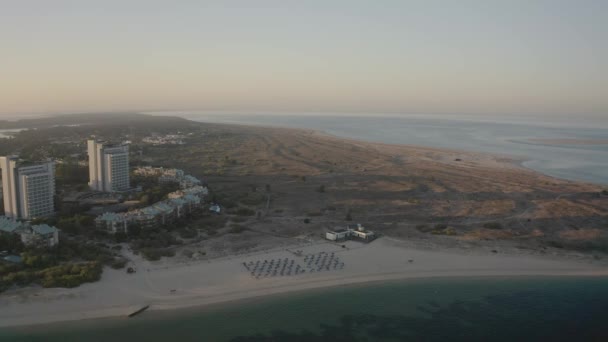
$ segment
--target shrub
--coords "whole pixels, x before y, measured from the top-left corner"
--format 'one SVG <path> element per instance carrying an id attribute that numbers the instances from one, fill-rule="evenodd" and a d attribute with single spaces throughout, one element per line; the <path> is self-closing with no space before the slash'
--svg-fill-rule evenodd
<path id="1" fill-rule="evenodd" d="M 236 217 L 232 217 L 231 220 L 232 222 L 239 223 L 245 222 L 249 219 L 247 217 L 235 216 Z"/>
<path id="2" fill-rule="evenodd" d="M 247 230 L 248 229 L 244 226 L 239 224 L 231 224 L 231 227 L 229 233 L 235 234 L 239 234 Z"/>
<path id="3" fill-rule="evenodd" d="M 76 287 L 83 283 L 97 281 L 101 278 L 102 268 L 101 263 L 93 262 L 82 264 L 66 264 L 49 268 L 36 272 L 35 275 L 39 280 L 40 284 L 44 287 Z"/>
<path id="4" fill-rule="evenodd" d="M 141 251 L 144 258 L 150 261 L 155 261 L 160 260 L 161 257 L 173 257 L 175 254 L 175 252 L 169 249 L 165 248 L 145 248 L 141 250 Z"/>
<path id="5" fill-rule="evenodd" d="M 484 223 L 483 227 L 489 229 L 502 229 L 502 225 L 500 223 L 496 222 L 495 222 Z"/>
<path id="6" fill-rule="evenodd" d="M 244 205 L 248 205 L 252 206 L 257 205 L 264 202 L 266 199 L 266 195 L 258 193 L 248 193 L 250 194 L 245 194 L 247 195 L 238 201 Z"/>
<path id="7" fill-rule="evenodd" d="M 325 185 L 320 185 L 317 190 L 318 192 L 323 193 L 325 192 Z"/>
<path id="8" fill-rule="evenodd" d="M 113 261 L 110 265 L 111 268 L 116 269 L 121 269 L 125 267 L 127 262 L 127 260 L 125 259 L 118 259 Z"/>
<path id="9" fill-rule="evenodd" d="M 243 207 L 241 207 L 236 210 L 236 215 L 241 216 L 253 216 L 255 215 L 255 211 L 251 209 Z"/>
<path id="10" fill-rule="evenodd" d="M 434 227 L 435 230 L 442 230 L 447 228 L 447 225 L 442 223 L 438 224 L 437 223 Z"/>
<path id="11" fill-rule="evenodd" d="M 192 229 L 184 228 L 185 229 L 180 229 L 178 232 L 180 237 L 184 239 L 190 239 L 194 238 L 198 236 L 198 232 L 197 231 Z"/>
<path id="12" fill-rule="evenodd" d="M 420 224 L 415 227 L 418 231 L 426 233 L 431 231 L 432 230 L 428 225 L 424 224 Z"/>
<path id="13" fill-rule="evenodd" d="M 451 227 L 446 227 L 448 228 L 440 229 L 435 229 L 431 231 L 431 234 L 436 235 L 446 235 L 450 236 L 457 235 L 457 233 L 455 229 Z"/>
<path id="14" fill-rule="evenodd" d="M 303 222 L 306 224 L 308 224 L 312 221 L 308 218 L 305 218 Z"/>

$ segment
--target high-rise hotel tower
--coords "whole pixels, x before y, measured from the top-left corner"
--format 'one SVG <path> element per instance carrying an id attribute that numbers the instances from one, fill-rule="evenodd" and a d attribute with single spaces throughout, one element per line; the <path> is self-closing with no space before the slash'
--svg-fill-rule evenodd
<path id="1" fill-rule="evenodd" d="M 0 167 L 2 170 L 2 179 L 5 216 L 15 219 L 33 219 L 48 216 L 54 214 L 54 206 L 55 184 L 54 176 L 55 172 L 53 162 L 41 163 L 34 164 L 20 161 L 16 156 L 10 156 L 8 157 L 0 157 Z"/>
<path id="2" fill-rule="evenodd" d="M 87 145 L 88 149 L 89 167 L 89 185 L 92 190 L 107 192 L 111 192 L 124 191 L 130 189 L 129 174 L 129 152 L 128 145 L 109 145 L 93 140 L 88 140 Z"/>

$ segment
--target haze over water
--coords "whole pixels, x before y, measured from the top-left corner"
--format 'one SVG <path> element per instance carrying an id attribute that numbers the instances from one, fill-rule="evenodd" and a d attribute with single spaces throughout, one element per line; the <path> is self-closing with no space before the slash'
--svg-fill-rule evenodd
<path id="1" fill-rule="evenodd" d="M 477 118 L 460 119 L 447 116 L 414 116 L 308 115 L 240 114 L 223 113 L 218 114 L 195 112 L 178 113 L 176 114 L 196 121 L 314 129 L 340 137 L 384 143 L 414 145 L 504 155 L 524 160 L 523 165 L 539 172 L 559 178 L 603 184 L 608 184 L 608 124 L 599 122 L 581 124 L 573 120 L 560 122 L 522 121 L 508 121 L 494 122 Z M 548 142 L 557 139 L 570 140 L 563 142 Z M 585 143 L 576 143 L 572 141 L 584 141 Z"/>

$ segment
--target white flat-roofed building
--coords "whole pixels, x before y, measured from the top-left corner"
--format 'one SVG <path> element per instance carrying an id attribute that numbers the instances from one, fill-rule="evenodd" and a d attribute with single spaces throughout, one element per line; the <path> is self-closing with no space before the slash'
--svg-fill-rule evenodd
<path id="1" fill-rule="evenodd" d="M 118 145 L 114 146 L 105 144 L 94 140 L 87 140 L 89 163 L 89 185 L 92 190 L 107 192 L 116 192 L 125 191 L 130 188 L 129 173 L 129 150 L 128 145 Z"/>
<path id="2" fill-rule="evenodd" d="M 54 213 L 55 180 L 54 179 L 55 170 L 53 162 L 49 162 L 34 164 L 20 162 L 16 156 L 0 157 L 0 167 L 2 170 L 3 194 L 5 215 L 10 218 L 17 219 L 31 219 L 49 216 Z"/>
<path id="3" fill-rule="evenodd" d="M 367 231 L 351 230 L 351 236 L 367 241 L 371 240 L 375 238 L 375 233 L 371 231 Z"/>
<path id="4" fill-rule="evenodd" d="M 345 229 L 336 229 L 338 230 L 334 230 L 326 232 L 326 239 L 332 241 L 341 241 L 347 239 L 349 236 L 349 231 Z"/>
<path id="5" fill-rule="evenodd" d="M 377 237 L 373 231 L 367 231 L 361 224 L 357 224 L 356 227 L 351 227 L 349 226 L 345 229 L 338 229 L 326 232 L 326 239 L 332 241 L 341 241 L 353 238 L 362 240 L 367 241 L 372 241 Z"/>

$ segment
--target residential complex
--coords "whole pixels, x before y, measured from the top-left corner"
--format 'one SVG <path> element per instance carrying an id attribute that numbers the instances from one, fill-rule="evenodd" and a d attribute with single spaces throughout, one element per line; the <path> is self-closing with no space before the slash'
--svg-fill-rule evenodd
<path id="1" fill-rule="evenodd" d="M 184 145 L 186 136 L 173 134 L 169 134 L 162 136 L 155 135 L 157 136 L 151 136 L 143 138 L 142 142 L 149 144 L 158 145 Z"/>
<path id="2" fill-rule="evenodd" d="M 116 192 L 125 191 L 130 188 L 129 175 L 129 152 L 128 145 L 110 145 L 94 140 L 88 140 L 87 145 L 89 161 L 89 185 L 92 190 L 107 192 Z"/>
<path id="3" fill-rule="evenodd" d="M 123 213 L 104 213 L 95 219 L 97 229 L 104 230 L 110 233 L 127 233 L 129 225 L 136 225 L 144 229 L 151 228 L 170 223 L 191 214 L 202 207 L 204 197 L 208 194 L 207 188 L 200 186 L 193 187 L 179 190 L 168 195 L 168 199 L 143 208 Z"/>
<path id="4" fill-rule="evenodd" d="M 7 157 L 0 157 L 0 167 L 2 170 L 3 194 L 5 216 L 12 219 L 31 219 L 49 216 L 54 213 L 54 198 L 55 192 L 54 167 L 54 163 L 50 162 L 34 164 L 20 161 L 17 156 L 11 156 Z"/>
<path id="5" fill-rule="evenodd" d="M 59 230 L 56 228 L 45 224 L 37 225 L 32 225 L 26 222 L 22 222 L 6 217 L 0 216 L 0 233 L 11 234 L 19 234 L 23 244 L 30 246 L 42 246 L 51 247 L 56 246 L 59 242 Z"/>
<path id="6" fill-rule="evenodd" d="M 180 187 L 183 189 L 194 187 L 203 184 L 200 180 L 193 176 L 186 174 L 182 170 L 173 168 L 167 169 L 160 167 L 154 167 L 147 166 L 143 167 L 139 167 L 134 170 L 134 174 L 147 177 L 158 177 L 158 181 L 160 184 L 167 183 L 179 183 Z"/>

